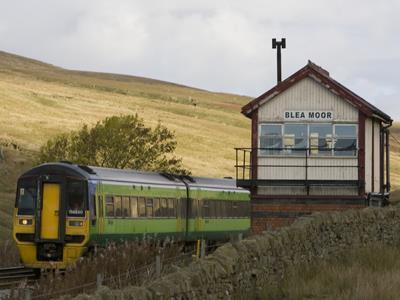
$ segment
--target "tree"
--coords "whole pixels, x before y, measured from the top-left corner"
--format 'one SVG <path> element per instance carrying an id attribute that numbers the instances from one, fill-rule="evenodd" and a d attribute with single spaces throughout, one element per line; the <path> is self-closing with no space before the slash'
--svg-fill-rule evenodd
<path id="1" fill-rule="evenodd" d="M 107 167 L 118 168 L 122 169 L 127 168 L 139 170 L 166 172 L 181 174 L 190 174 L 190 171 L 182 167 L 182 159 L 173 155 L 177 145 L 174 134 L 159 123 L 154 129 L 145 126 L 142 119 L 137 115 L 116 116 L 110 117 L 98 122 L 92 129 L 85 125 L 78 131 L 67 134 L 61 134 L 51 139 L 39 150 L 39 163 L 54 161 L 67 160 L 79 164 Z"/>

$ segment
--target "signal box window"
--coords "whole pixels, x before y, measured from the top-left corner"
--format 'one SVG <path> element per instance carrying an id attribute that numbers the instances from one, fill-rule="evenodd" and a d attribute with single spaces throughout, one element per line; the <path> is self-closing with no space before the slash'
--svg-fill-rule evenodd
<path id="1" fill-rule="evenodd" d="M 16 206 L 17 206 L 19 215 L 33 215 L 37 199 L 37 183 L 36 179 L 21 179 L 18 183 L 17 200 Z"/>
<path id="2" fill-rule="evenodd" d="M 260 130 L 260 148 L 264 148 L 265 149 L 261 149 L 261 154 L 275 155 L 281 153 L 282 143 L 282 125 L 281 125 L 262 124 Z"/>
<path id="3" fill-rule="evenodd" d="M 310 135 L 309 139 L 310 149 L 310 155 L 327 156 L 331 156 L 332 154 L 333 132 L 333 128 L 332 124 L 310 124 Z"/>
<path id="4" fill-rule="evenodd" d="M 114 201 L 113 197 L 109 196 L 106 196 L 106 216 L 109 217 L 113 217 L 114 215 Z"/>
<path id="5" fill-rule="evenodd" d="M 335 156 L 357 156 L 357 130 L 356 125 L 336 125 L 335 128 Z"/>
<path id="6" fill-rule="evenodd" d="M 68 180 L 67 183 L 67 194 L 66 192 L 67 200 L 67 215 L 70 216 L 77 216 L 81 217 L 84 216 L 86 193 L 86 188 L 85 183 L 84 181 L 76 180 Z"/>
<path id="7" fill-rule="evenodd" d="M 308 142 L 308 130 L 307 125 L 301 124 L 285 124 L 284 129 L 284 143 L 285 153 L 293 155 L 305 155 Z"/>

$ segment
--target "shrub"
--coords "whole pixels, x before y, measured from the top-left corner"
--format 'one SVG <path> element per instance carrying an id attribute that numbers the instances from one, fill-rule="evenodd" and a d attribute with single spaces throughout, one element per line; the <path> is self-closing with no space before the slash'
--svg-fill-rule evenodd
<path id="1" fill-rule="evenodd" d="M 165 127 L 159 124 L 153 129 L 145 126 L 142 119 L 137 115 L 116 116 L 110 117 L 98 122 L 92 129 L 85 125 L 78 131 L 67 134 L 61 134 L 49 140 L 45 145 L 41 147 L 39 155 L 39 163 L 67 160 L 79 164 L 125 169 L 126 168 L 140 170 L 166 172 L 189 175 L 190 171 L 182 167 L 182 159 L 173 155 L 177 145 L 174 134 Z"/>

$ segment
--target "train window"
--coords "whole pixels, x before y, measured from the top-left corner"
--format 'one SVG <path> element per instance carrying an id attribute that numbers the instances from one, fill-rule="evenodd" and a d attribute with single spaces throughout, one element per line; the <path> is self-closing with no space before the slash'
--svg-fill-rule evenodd
<path id="1" fill-rule="evenodd" d="M 216 202 L 214 200 L 210 200 L 209 202 L 210 212 L 210 217 L 212 218 L 216 218 L 217 216 L 216 206 Z"/>
<path id="2" fill-rule="evenodd" d="M 229 216 L 229 212 L 228 207 L 229 201 L 225 200 L 221 200 L 223 201 L 220 201 L 221 207 L 221 217 L 223 218 L 227 218 Z"/>
<path id="3" fill-rule="evenodd" d="M 68 216 L 84 216 L 86 193 L 86 186 L 85 181 L 69 179 L 67 182 L 67 190 L 66 194 L 67 202 L 67 212 Z"/>
<path id="4" fill-rule="evenodd" d="M 145 199 L 143 198 L 138 198 L 138 213 L 139 217 L 145 217 L 146 215 Z"/>
<path id="5" fill-rule="evenodd" d="M 112 196 L 106 196 L 106 216 L 109 217 L 113 217 L 114 215 L 114 200 Z"/>
<path id="6" fill-rule="evenodd" d="M 18 209 L 18 215 L 33 215 L 34 213 L 35 204 L 37 199 L 37 183 L 36 179 L 20 179 L 18 183 L 17 197 L 17 201 L 16 205 Z"/>
<path id="7" fill-rule="evenodd" d="M 138 217 L 138 204 L 137 197 L 130 197 L 131 216 L 132 217 L 136 217 L 134 218 Z"/>
<path id="8" fill-rule="evenodd" d="M 187 212 L 188 212 L 189 216 L 187 217 L 190 218 L 191 216 L 191 199 L 189 199 L 189 204 L 186 198 L 180 198 L 176 200 L 177 208 L 177 214 L 180 216 L 185 217 Z M 187 205 L 189 205 L 189 209 L 187 209 Z"/>
<path id="9" fill-rule="evenodd" d="M 130 217 L 131 210 L 130 207 L 130 202 L 129 197 L 122 197 L 122 216 L 125 217 Z"/>
<path id="10" fill-rule="evenodd" d="M 238 202 L 236 202 L 235 205 L 237 208 L 235 215 L 235 216 L 240 218 L 249 217 L 249 204 L 248 202 L 240 201 Z"/>
<path id="11" fill-rule="evenodd" d="M 232 203 L 231 216 L 234 218 L 238 217 L 240 209 L 239 210 L 238 203 L 236 202 L 234 202 Z"/>
<path id="12" fill-rule="evenodd" d="M 160 216 L 163 217 L 168 217 L 168 208 L 167 199 L 163 198 L 162 197 L 159 201 L 160 211 Z"/>
<path id="13" fill-rule="evenodd" d="M 162 217 L 160 206 L 160 199 L 156 198 L 154 199 L 153 200 L 153 208 L 154 216 L 157 217 Z"/>
<path id="14" fill-rule="evenodd" d="M 97 214 L 96 205 L 96 195 L 93 194 L 91 197 L 91 212 L 93 217 L 95 218 Z"/>
<path id="15" fill-rule="evenodd" d="M 209 201 L 207 200 L 203 200 L 202 211 L 202 217 L 205 218 L 209 218 L 210 216 L 210 210 Z"/>
<path id="16" fill-rule="evenodd" d="M 216 200 L 213 201 L 214 209 L 214 217 L 216 218 L 220 218 L 220 201 Z"/>
<path id="17" fill-rule="evenodd" d="M 228 218 L 232 218 L 232 201 L 226 201 L 226 217 Z"/>
<path id="18" fill-rule="evenodd" d="M 195 199 L 190 199 L 189 202 L 190 208 L 189 210 L 190 218 L 195 218 L 199 216 L 197 216 L 198 212 L 197 207 L 198 203 L 199 202 Z M 184 199 L 186 198 L 182 199 L 182 201 L 186 200 Z"/>
<path id="19" fill-rule="evenodd" d="M 122 204 L 121 197 L 115 197 L 114 195 L 114 204 L 115 216 L 118 217 L 122 217 Z"/>
<path id="20" fill-rule="evenodd" d="M 147 199 L 146 200 L 146 217 L 152 217 L 153 215 L 153 199 L 149 198 Z"/>
<path id="21" fill-rule="evenodd" d="M 168 216 L 171 217 L 176 217 L 176 212 L 175 199 L 167 199 L 168 207 Z"/>
<path id="22" fill-rule="evenodd" d="M 243 206 L 242 213 L 243 211 L 243 217 L 248 217 L 246 218 L 250 217 L 250 206 L 249 202 L 242 202 Z"/>
<path id="23" fill-rule="evenodd" d="M 101 196 L 98 196 L 98 205 L 99 203 L 98 210 L 98 216 L 101 217 L 103 216 L 103 196 L 99 195 Z"/>

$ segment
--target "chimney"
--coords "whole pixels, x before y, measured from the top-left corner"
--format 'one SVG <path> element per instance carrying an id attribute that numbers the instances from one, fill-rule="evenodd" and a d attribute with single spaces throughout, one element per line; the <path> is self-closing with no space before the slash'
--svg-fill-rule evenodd
<path id="1" fill-rule="evenodd" d="M 277 49 L 277 81 L 278 85 L 282 80 L 281 67 L 281 48 L 284 49 L 286 48 L 286 39 L 284 38 L 283 37 L 279 43 L 276 39 L 277 38 L 273 38 L 272 41 L 272 47 L 273 49 Z"/>

